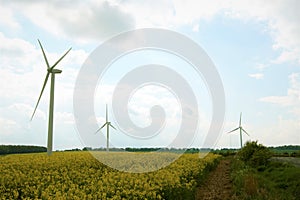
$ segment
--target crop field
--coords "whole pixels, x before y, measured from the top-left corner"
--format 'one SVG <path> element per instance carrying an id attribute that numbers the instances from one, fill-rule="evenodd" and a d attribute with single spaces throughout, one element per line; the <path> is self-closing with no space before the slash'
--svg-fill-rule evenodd
<path id="1" fill-rule="evenodd" d="M 298 157 L 299 158 L 295 157 L 273 157 L 272 160 L 275 161 L 286 163 L 289 163 L 297 167 L 300 167 L 300 158 Z"/>
<path id="2" fill-rule="evenodd" d="M 96 159 L 88 152 L 55 152 L 52 156 L 48 156 L 43 153 L 0 156 L 0 199 L 193 199 L 195 194 L 195 189 L 207 171 L 217 164 L 219 156 L 214 154 L 209 154 L 203 158 L 199 158 L 199 154 L 184 154 L 178 159 L 167 166 L 156 171 L 145 173 L 133 173 L 123 172 L 109 167 L 103 164 Z M 113 160 L 118 160 L 123 154 L 114 152 L 107 154 L 99 151 L 99 156 L 109 156 Z M 137 158 L 141 160 L 141 164 L 146 165 L 147 160 L 140 156 L 144 153 L 137 153 Z M 125 171 L 131 171 L 125 167 L 130 167 L 130 164 L 123 166 Z M 169 158 L 171 153 L 162 153 L 168 155 Z M 158 160 L 155 162 L 162 162 L 162 160 Z"/>

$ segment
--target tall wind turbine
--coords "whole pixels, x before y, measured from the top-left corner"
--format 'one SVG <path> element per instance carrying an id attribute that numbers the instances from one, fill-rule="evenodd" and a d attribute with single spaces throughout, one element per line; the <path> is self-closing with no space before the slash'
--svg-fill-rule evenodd
<path id="1" fill-rule="evenodd" d="M 110 126 L 116 130 L 116 128 L 111 124 L 112 123 L 108 121 L 108 116 L 107 103 L 106 106 L 106 121 L 95 133 L 99 132 L 102 128 L 104 128 L 105 125 L 107 129 L 107 139 L 106 150 L 108 153 L 109 149 L 109 126 Z"/>
<path id="2" fill-rule="evenodd" d="M 241 123 L 242 113 L 240 113 L 239 127 L 236 128 L 229 132 L 228 133 L 234 132 L 235 131 L 239 129 L 240 131 L 240 143 L 242 149 L 242 143 L 243 145 L 242 140 L 242 132 L 246 133 L 249 137 L 249 134 L 242 128 Z"/>
<path id="3" fill-rule="evenodd" d="M 53 134 L 53 118 L 54 98 L 54 88 L 55 78 L 55 74 L 59 74 L 63 71 L 62 70 L 56 69 L 54 69 L 57 64 L 68 54 L 71 49 L 71 48 L 58 60 L 57 60 L 55 64 L 50 67 L 50 66 L 43 48 L 40 41 L 38 40 L 39 45 L 42 51 L 44 59 L 46 63 L 47 67 L 47 72 L 42 89 L 36 105 L 33 113 L 31 119 L 32 120 L 33 118 L 39 103 L 44 90 L 47 83 L 48 79 L 51 73 L 51 79 L 50 96 L 49 113 L 48 132 L 47 151 L 48 155 L 50 155 L 52 154 Z"/>

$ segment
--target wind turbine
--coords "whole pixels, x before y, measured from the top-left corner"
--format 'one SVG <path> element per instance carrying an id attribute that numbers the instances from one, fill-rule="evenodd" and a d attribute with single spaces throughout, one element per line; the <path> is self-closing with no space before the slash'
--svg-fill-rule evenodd
<path id="1" fill-rule="evenodd" d="M 36 105 L 33 113 L 31 117 L 31 121 L 33 118 L 39 103 L 44 90 L 47 83 L 48 79 L 51 73 L 51 79 L 50 96 L 49 113 L 48 132 L 47 151 L 48 155 L 50 155 L 52 154 L 53 134 L 53 118 L 54 98 L 54 88 L 55 78 L 55 74 L 59 74 L 63 71 L 62 70 L 56 69 L 54 69 L 57 64 L 68 54 L 71 49 L 71 48 L 58 60 L 57 60 L 55 64 L 50 67 L 50 66 L 43 48 L 40 41 L 38 40 L 39 45 L 42 51 L 44 59 L 46 63 L 47 67 L 47 72 L 42 89 Z"/>
<path id="2" fill-rule="evenodd" d="M 108 121 L 108 116 L 107 103 L 106 106 L 106 121 L 95 133 L 95 134 L 101 130 L 103 128 L 104 128 L 105 125 L 107 129 L 107 139 L 106 150 L 108 153 L 109 149 L 109 126 L 110 126 L 116 130 L 116 128 L 111 124 L 112 123 Z"/>
<path id="3" fill-rule="evenodd" d="M 235 131 L 239 129 L 240 131 L 240 139 L 241 149 L 242 147 L 242 143 L 243 145 L 242 140 L 242 132 L 246 133 L 249 137 L 249 134 L 242 128 L 241 123 L 242 113 L 240 113 L 239 127 L 236 128 L 229 132 L 228 133 L 234 132 Z"/>

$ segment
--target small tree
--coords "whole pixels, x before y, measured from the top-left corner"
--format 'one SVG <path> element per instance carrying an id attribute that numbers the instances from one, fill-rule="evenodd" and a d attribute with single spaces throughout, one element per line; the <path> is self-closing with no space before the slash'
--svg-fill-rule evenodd
<path id="1" fill-rule="evenodd" d="M 253 142 L 248 141 L 245 145 L 238 153 L 238 157 L 247 164 L 253 167 L 259 168 L 257 167 L 262 167 L 266 166 L 270 159 L 272 155 L 269 149 L 261 144 L 258 144 L 257 141 L 251 141 Z"/>

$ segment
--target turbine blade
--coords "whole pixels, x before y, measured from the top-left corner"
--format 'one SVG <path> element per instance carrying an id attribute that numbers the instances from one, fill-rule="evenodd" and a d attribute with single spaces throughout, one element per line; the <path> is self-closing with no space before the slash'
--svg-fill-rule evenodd
<path id="1" fill-rule="evenodd" d="M 49 63 L 47 59 L 46 55 L 42 46 L 41 42 L 38 40 L 38 42 L 40 46 L 40 47 L 42 50 L 43 56 L 47 65 L 48 70 L 50 68 Z"/>
<path id="2" fill-rule="evenodd" d="M 32 120 L 37 108 L 39 103 L 44 90 L 48 80 L 50 73 L 48 72 L 45 78 L 42 90 L 41 91 L 41 92 L 36 105 L 33 113 L 31 117 L 31 121 Z"/>
<path id="3" fill-rule="evenodd" d="M 239 129 L 239 126 L 238 128 L 231 130 L 233 131 L 227 132 L 229 133 L 233 132 Z"/>
<path id="4" fill-rule="evenodd" d="M 106 105 L 106 122 L 108 122 L 108 117 L 107 104 Z"/>
<path id="5" fill-rule="evenodd" d="M 93 134 L 98 134 L 96 133 L 100 132 L 100 129 L 99 129 Z"/>
<path id="6" fill-rule="evenodd" d="M 240 118 L 239 125 L 241 128 L 241 124 L 242 112 L 240 114 Z"/>
<path id="7" fill-rule="evenodd" d="M 50 68 L 52 69 L 66 56 L 72 48 L 70 48 L 57 62 Z"/>
<path id="8" fill-rule="evenodd" d="M 250 136 L 247 131 L 245 131 L 242 127 L 242 131 L 243 131 L 249 136 Z"/>
<path id="9" fill-rule="evenodd" d="M 117 130 L 111 123 L 110 126 L 116 130 Z"/>
<path id="10" fill-rule="evenodd" d="M 103 128 L 104 128 L 107 123 L 104 123 L 95 133 L 95 134 L 101 130 Z"/>

